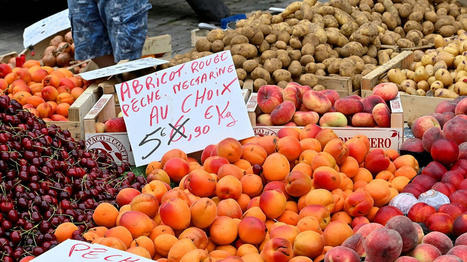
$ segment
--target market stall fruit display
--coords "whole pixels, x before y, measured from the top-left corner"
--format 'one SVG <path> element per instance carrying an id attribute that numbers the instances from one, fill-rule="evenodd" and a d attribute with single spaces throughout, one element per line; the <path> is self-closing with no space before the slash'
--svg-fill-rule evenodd
<path id="1" fill-rule="evenodd" d="M 112 162 L 109 156 L 101 152 L 86 152 L 83 141 L 76 141 L 70 137 L 70 132 L 54 126 L 46 126 L 45 122 L 37 118 L 33 114 L 22 109 L 22 104 L 11 99 L 3 94 L 0 98 L 0 167 L 1 177 L 0 186 L 2 194 L 0 198 L 0 241 L 1 245 L 0 260 L 5 261 L 16 261 L 28 255 L 38 256 L 68 236 L 57 234 L 56 228 L 61 224 L 75 236 L 94 226 L 93 211 L 102 200 L 114 204 L 118 192 L 123 188 L 134 188 L 139 191 L 146 182 L 145 177 L 136 177 L 129 169 L 129 164 L 118 165 Z"/>
<path id="2" fill-rule="evenodd" d="M 283 89 L 275 85 L 266 85 L 259 88 L 257 98 L 257 103 L 260 111 L 257 117 L 257 125 L 263 125 L 267 126 L 278 125 L 291 125 L 304 126 L 310 124 L 318 124 L 323 127 L 344 127 L 348 126 L 361 127 L 390 127 L 391 112 L 386 102 L 396 98 L 398 91 L 397 86 L 391 83 L 381 84 L 374 88 L 374 95 L 364 98 L 354 95 L 341 98 L 335 90 L 326 90 L 316 91 L 308 86 L 303 86 L 295 82 L 291 82 Z"/>
<path id="3" fill-rule="evenodd" d="M 454 1 L 434 2 L 423 0 L 394 3 L 390 1 L 350 1 L 336 0 L 323 3 L 312 0 L 311 1 L 293 2 L 282 13 L 275 15 L 259 11 L 252 14 L 246 19 L 238 21 L 234 30 L 230 29 L 225 31 L 218 29 L 209 32 L 206 37 L 197 40 L 195 50 L 183 55 L 176 55 L 168 66 L 182 63 L 223 50 L 231 50 L 239 78 L 242 82 L 249 79 L 253 80 L 255 89 L 267 84 L 276 84 L 284 88 L 288 82 L 293 81 L 313 87 L 316 83 L 316 76 L 335 75 L 351 77 L 354 89 L 360 88 L 360 79 L 377 66 L 383 64 L 398 54 L 399 47 L 406 48 L 431 44 L 437 36 L 446 37 L 452 36 L 462 29 L 466 30 L 467 22 L 466 9 Z"/>
<path id="4" fill-rule="evenodd" d="M 48 66 L 41 66 L 39 61 L 35 60 L 28 60 L 20 67 L 11 68 L 6 64 L 0 64 L 0 92 L 7 95 L 12 99 L 16 100 L 27 110 L 46 121 L 67 121 L 69 107 L 84 91 L 87 87 L 88 83 L 79 76 L 66 69 L 62 68 L 55 69 Z"/>
<path id="5" fill-rule="evenodd" d="M 373 221 L 380 223 L 402 213 L 397 208 L 384 206 L 416 175 L 419 168 L 416 160 L 410 155 L 401 156 L 393 150 L 369 149 L 369 140 L 364 136 L 357 136 L 344 143 L 329 129 L 322 129 L 316 125 L 308 125 L 305 129 L 283 128 L 277 136 L 254 137 L 241 141 L 228 138 L 205 148 L 201 155 L 201 162 L 187 156 L 183 151 L 176 149 L 168 151 L 160 161 L 151 162 L 146 169 L 148 182 L 141 190 L 123 189 L 116 195 L 117 206 L 102 201 L 94 211 L 93 219 L 97 226 L 82 235 L 87 241 L 102 244 L 150 258 L 183 261 L 199 258 L 219 259 L 223 258 L 262 261 L 276 261 L 277 256 L 283 256 L 287 260 L 295 256 L 306 256 L 317 261 L 324 259 L 326 251 L 341 244 L 361 227 Z M 55 231 L 73 238 L 70 228 Z M 144 249 L 134 249 L 138 242 L 146 243 L 140 245 Z M 139 224 L 131 223 L 137 219 Z"/>

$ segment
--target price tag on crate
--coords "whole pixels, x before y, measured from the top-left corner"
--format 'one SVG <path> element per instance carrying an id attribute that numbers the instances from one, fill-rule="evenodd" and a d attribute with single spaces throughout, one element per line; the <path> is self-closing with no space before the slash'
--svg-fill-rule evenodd
<path id="1" fill-rule="evenodd" d="M 145 57 L 147 58 L 143 58 L 135 60 L 120 64 L 118 64 L 79 74 L 84 80 L 92 80 L 109 76 L 116 75 L 127 72 L 130 72 L 159 65 L 167 63 L 169 61 L 154 58 L 150 57 Z"/>
<path id="2" fill-rule="evenodd" d="M 143 257 L 105 246 L 97 244 L 91 244 L 86 242 L 69 239 L 65 241 L 41 255 L 33 259 L 32 262 L 48 262 L 52 261 L 73 262 L 94 261 L 99 262 L 110 261 L 147 262 L 154 261 Z"/>
<path id="3" fill-rule="evenodd" d="M 67 9 L 60 12 L 50 16 L 35 23 L 26 28 L 25 29 L 23 35 L 23 44 L 25 48 L 35 45 L 45 39 L 59 32 L 71 27 L 70 21 L 68 16 L 69 10 Z"/>
<path id="4" fill-rule="evenodd" d="M 132 80 L 115 85 L 121 109 L 125 121 L 130 142 L 137 167 L 155 160 L 160 160 L 164 153 L 171 149 L 177 148 L 189 153 L 198 151 L 209 145 L 228 137 L 243 139 L 254 135 L 248 116 L 246 106 L 242 96 L 235 68 L 230 51 L 224 51 Z"/>

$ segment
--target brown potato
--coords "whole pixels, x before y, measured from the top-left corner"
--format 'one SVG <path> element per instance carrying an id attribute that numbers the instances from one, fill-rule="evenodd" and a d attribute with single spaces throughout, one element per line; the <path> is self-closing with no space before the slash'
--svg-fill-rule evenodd
<path id="1" fill-rule="evenodd" d="M 210 31 L 209 31 L 206 37 L 210 42 L 213 42 L 217 40 L 222 40 L 225 36 L 225 34 L 223 30 L 221 29 L 215 29 Z"/>
<path id="2" fill-rule="evenodd" d="M 251 73 L 251 77 L 254 81 L 255 80 L 259 78 L 263 79 L 269 83 L 271 80 L 271 78 L 270 73 L 263 68 L 257 67 Z"/>
<path id="3" fill-rule="evenodd" d="M 211 48 L 211 50 L 214 52 L 220 52 L 220 51 L 224 50 L 224 42 L 221 40 L 216 40 L 212 43 Z"/>
<path id="4" fill-rule="evenodd" d="M 283 41 L 278 41 L 273 45 L 279 49 L 285 49 L 287 48 L 287 44 Z"/>
<path id="5" fill-rule="evenodd" d="M 388 26 L 388 29 L 393 30 L 397 27 L 397 21 L 395 17 L 389 12 L 384 12 L 382 18 L 383 22 Z"/>
<path id="6" fill-rule="evenodd" d="M 257 56 L 257 49 L 254 45 L 250 44 L 237 44 L 232 46 L 231 51 L 232 54 L 235 55 L 237 54 L 245 57 L 246 58 L 252 58 Z"/>
<path id="7" fill-rule="evenodd" d="M 305 66 L 305 71 L 308 73 L 315 73 L 318 69 L 317 65 L 315 64 L 317 63 L 311 62 L 309 63 Z"/>
<path id="8" fill-rule="evenodd" d="M 301 56 L 301 51 L 299 50 L 288 50 L 288 53 L 291 60 L 298 60 L 296 61 L 300 60 L 302 55 Z"/>
<path id="9" fill-rule="evenodd" d="M 235 35 L 235 37 L 234 35 L 230 41 L 230 44 L 233 45 L 245 43 L 248 43 L 249 41 L 247 37 L 243 35 Z"/>
<path id="10" fill-rule="evenodd" d="M 301 75 L 302 71 L 302 66 L 299 61 L 292 61 L 289 66 L 288 69 L 288 70 L 291 74 L 293 77 L 297 77 L 297 76 Z"/>
<path id="11" fill-rule="evenodd" d="M 240 80 L 244 80 L 247 76 L 247 72 L 243 69 L 241 68 L 237 68 L 236 71 L 237 75 Z"/>
<path id="12" fill-rule="evenodd" d="M 253 83 L 253 87 L 255 92 L 257 92 L 261 86 L 267 85 L 268 83 L 267 81 L 261 78 L 257 78 L 259 79 L 255 79 Z"/>
<path id="13" fill-rule="evenodd" d="M 245 71 L 249 73 L 253 71 L 257 66 L 258 68 L 258 62 L 255 60 L 246 60 L 243 64 L 242 66 Z"/>
<path id="14" fill-rule="evenodd" d="M 277 41 L 277 36 L 274 34 L 270 34 L 266 36 L 265 39 L 269 44 L 271 44 Z"/>
<path id="15" fill-rule="evenodd" d="M 276 82 L 283 81 L 291 81 L 291 73 L 288 71 L 284 69 L 279 69 L 273 72 L 273 76 Z"/>
<path id="16" fill-rule="evenodd" d="M 201 38 L 196 41 L 195 47 L 198 52 L 209 51 L 211 50 L 211 42 L 205 38 Z"/>
<path id="17" fill-rule="evenodd" d="M 306 74 L 302 74 L 298 82 L 303 85 L 306 85 L 312 87 L 318 84 L 318 80 L 317 76 L 313 74 L 308 73 Z M 324 71 L 323 72 L 324 74 Z"/>
<path id="18" fill-rule="evenodd" d="M 294 37 L 290 39 L 289 44 L 292 48 L 296 49 L 300 49 L 302 48 L 302 44 L 300 40 L 298 38 Z"/>

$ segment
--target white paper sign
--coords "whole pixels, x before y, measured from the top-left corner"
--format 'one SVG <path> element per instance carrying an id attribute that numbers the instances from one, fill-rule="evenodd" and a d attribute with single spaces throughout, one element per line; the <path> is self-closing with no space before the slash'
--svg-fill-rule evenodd
<path id="1" fill-rule="evenodd" d="M 33 24 L 26 28 L 23 33 L 23 44 L 25 48 L 35 45 L 41 41 L 57 33 L 66 29 L 71 28 L 70 21 L 68 15 L 69 13 L 67 9 L 60 12 L 39 21 Z"/>
<path id="2" fill-rule="evenodd" d="M 225 138 L 230 137 L 237 139 L 243 139 L 254 135 L 248 116 L 230 51 L 224 51 L 148 75 L 115 86 L 135 159 L 136 166 L 144 165 L 155 160 L 160 160 L 163 154 L 171 149 L 177 148 L 189 153 L 204 149 L 207 145 L 215 143 Z"/>
<path id="3" fill-rule="evenodd" d="M 153 260 L 109 247 L 97 244 L 91 244 L 86 242 L 68 239 L 60 244 L 32 260 L 32 262 L 51 262 L 53 261 L 70 262 L 97 261 L 95 262 L 106 261 L 147 262 L 153 262 Z"/>
<path id="4" fill-rule="evenodd" d="M 131 61 L 128 62 L 107 67 L 79 74 L 83 79 L 87 80 L 91 80 L 106 77 L 123 73 L 128 72 L 134 71 L 159 65 L 163 64 L 168 63 L 168 61 L 154 58 L 150 57 L 140 59 Z"/>

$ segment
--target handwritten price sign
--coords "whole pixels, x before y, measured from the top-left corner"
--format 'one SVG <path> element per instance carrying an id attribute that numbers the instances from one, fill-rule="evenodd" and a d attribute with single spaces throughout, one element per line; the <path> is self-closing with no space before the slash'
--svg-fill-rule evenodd
<path id="1" fill-rule="evenodd" d="M 116 85 L 116 89 L 127 128 L 129 138 L 133 151 L 136 166 L 144 165 L 155 160 L 160 160 L 164 153 L 171 149 L 177 148 L 189 153 L 201 150 L 208 145 L 228 137 L 243 139 L 254 135 L 248 116 L 230 51 L 224 51 L 196 60 Z"/>
<path id="2" fill-rule="evenodd" d="M 102 261 L 127 262 L 147 262 L 154 261 L 130 253 L 97 244 L 91 244 L 86 242 L 74 240 L 66 240 L 54 248 L 33 259 L 32 262 L 47 262 L 54 261 L 73 262 L 94 261 L 98 262 Z"/>

